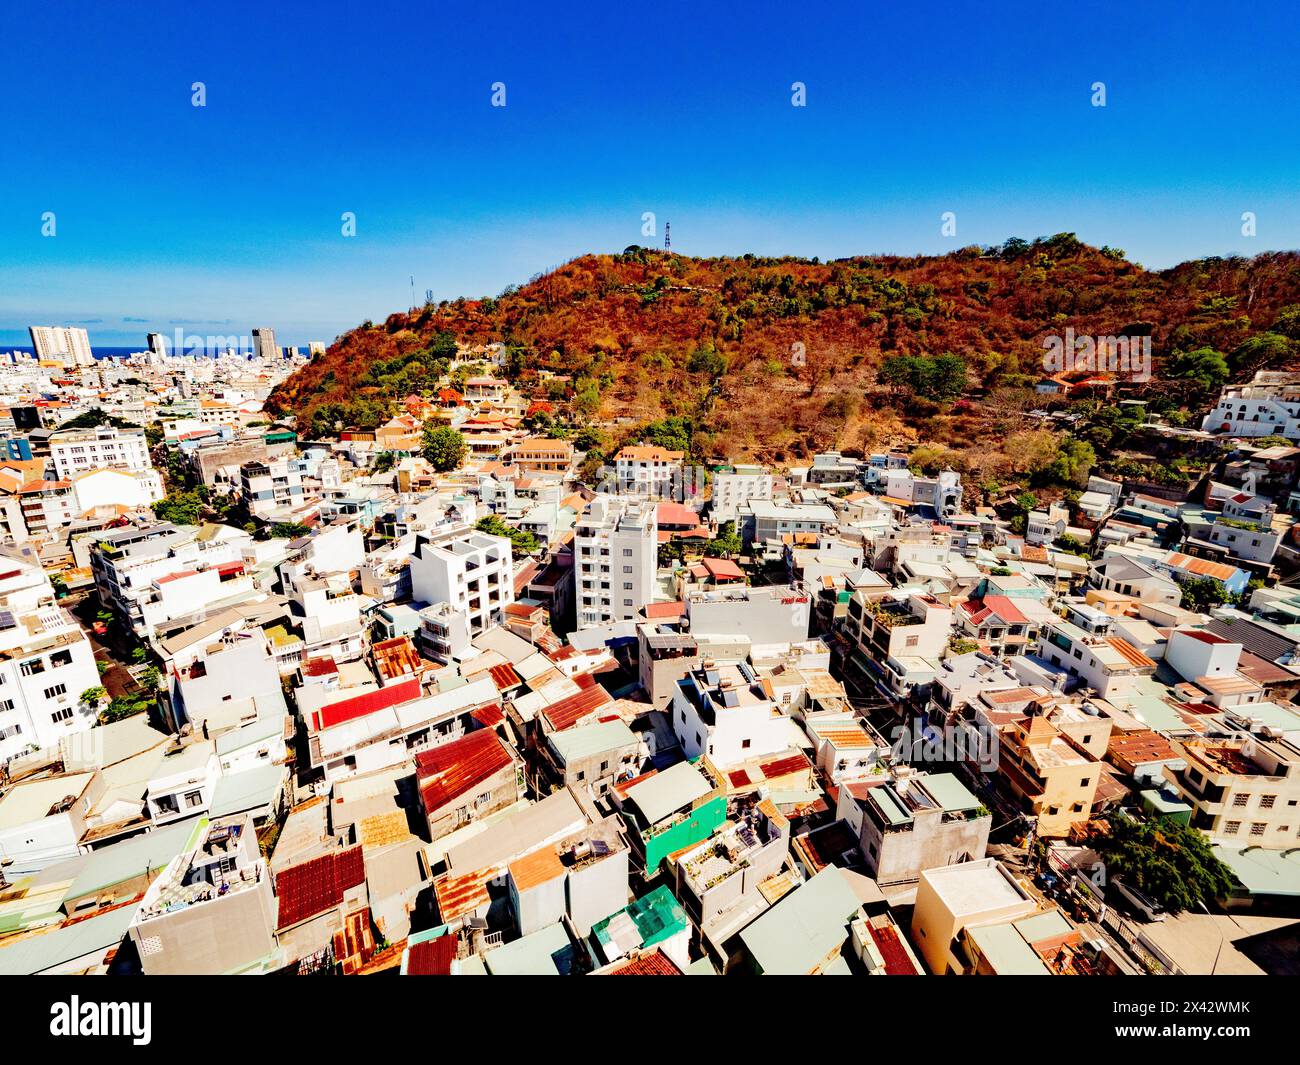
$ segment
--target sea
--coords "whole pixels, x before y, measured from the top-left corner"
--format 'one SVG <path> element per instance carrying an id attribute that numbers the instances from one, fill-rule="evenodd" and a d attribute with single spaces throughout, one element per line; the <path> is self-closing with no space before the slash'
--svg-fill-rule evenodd
<path id="1" fill-rule="evenodd" d="M 143 345 L 123 346 L 91 345 L 93 358 L 100 359 L 126 358 L 133 354 L 138 354 L 147 350 Z M 206 348 L 192 347 L 175 353 L 169 343 L 168 355 L 177 354 L 200 357 L 216 357 L 224 354 L 228 348 Z M 0 344 L 0 357 L 13 352 L 35 355 L 34 348 L 30 346 Z M 236 353 L 251 358 L 254 352 L 249 348 L 235 348 Z"/>

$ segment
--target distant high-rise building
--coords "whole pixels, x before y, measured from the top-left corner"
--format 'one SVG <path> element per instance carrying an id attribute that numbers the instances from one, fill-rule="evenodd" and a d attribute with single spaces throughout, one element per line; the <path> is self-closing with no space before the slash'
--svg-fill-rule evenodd
<path id="1" fill-rule="evenodd" d="M 94 361 L 87 330 L 80 328 L 56 326 L 30 326 L 29 331 L 36 357 L 43 360 L 60 361 L 67 365 L 84 366 L 93 365 Z"/>
<path id="2" fill-rule="evenodd" d="M 282 356 L 277 345 L 274 330 L 269 328 L 252 329 L 252 337 L 254 345 L 254 354 L 257 358 L 272 360 Z"/>
<path id="3" fill-rule="evenodd" d="M 154 333 L 148 333 L 147 338 L 148 350 L 152 353 L 161 357 L 165 357 L 167 353 L 166 346 L 166 339 L 162 334 Z"/>
<path id="4" fill-rule="evenodd" d="M 326 346 L 325 342 L 319 341 L 311 341 L 309 344 L 309 356 L 314 357 L 324 355 L 326 351 Z"/>

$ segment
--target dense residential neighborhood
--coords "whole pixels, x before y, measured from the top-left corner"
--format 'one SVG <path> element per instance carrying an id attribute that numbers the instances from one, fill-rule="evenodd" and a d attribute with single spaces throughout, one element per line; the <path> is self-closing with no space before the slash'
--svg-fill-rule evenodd
<path id="1" fill-rule="evenodd" d="M 1198 431 L 1136 414 L 1198 463 L 1186 487 L 1083 470 L 1075 491 L 971 483 L 904 443 L 874 451 L 811 452 L 799 465 L 763 465 L 748 454 L 702 454 L 672 420 L 618 425 L 574 418 L 569 381 L 520 381 L 491 346 L 459 345 L 377 426 L 267 413 L 270 392 L 321 353 L 278 348 L 266 329 L 251 352 L 169 355 L 162 344 L 118 358 L 93 358 L 83 330 L 34 327 L 34 347 L 0 362 L 0 974 L 1110 975 L 1275 972 L 1300 917 L 1300 569 L 1300 376 L 1268 372 L 1229 386 Z M 1282 943 L 1274 953 L 1248 949 L 1246 937 Z"/>

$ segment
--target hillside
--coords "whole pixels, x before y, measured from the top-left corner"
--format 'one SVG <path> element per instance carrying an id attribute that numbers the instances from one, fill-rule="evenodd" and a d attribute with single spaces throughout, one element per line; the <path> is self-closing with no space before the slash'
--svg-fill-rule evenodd
<path id="1" fill-rule="evenodd" d="M 1192 261 L 1162 272 L 1146 271 L 1113 249 L 1096 249 L 1062 234 L 1032 242 L 1012 240 L 995 249 L 966 248 L 941 257 L 862 257 L 826 263 L 792 258 L 695 258 L 635 247 L 617 255 L 585 255 L 496 297 L 445 302 L 358 326 L 277 389 L 268 404 L 273 413 L 295 413 L 309 426 L 376 424 L 407 393 L 433 391 L 455 343 L 507 345 L 509 374 L 524 392 L 557 400 L 577 423 L 687 416 L 700 431 L 701 454 L 748 456 L 779 462 L 831 447 L 859 449 L 908 440 L 932 440 L 957 448 L 995 447 L 1010 428 L 1005 420 L 1035 404 L 1031 386 L 1043 374 L 1043 338 L 1072 326 L 1077 334 L 1124 335 L 1150 333 L 1157 367 L 1145 395 L 1170 398 L 1193 416 L 1217 382 L 1170 382 L 1169 372 L 1189 373 L 1174 354 L 1208 347 L 1221 354 L 1234 378 L 1257 367 L 1294 365 L 1300 329 L 1300 253 Z M 890 356 L 957 354 L 966 363 L 965 402 L 935 402 L 910 393 L 904 399 L 877 382 L 879 367 Z M 539 369 L 571 376 L 569 387 L 542 386 Z"/>

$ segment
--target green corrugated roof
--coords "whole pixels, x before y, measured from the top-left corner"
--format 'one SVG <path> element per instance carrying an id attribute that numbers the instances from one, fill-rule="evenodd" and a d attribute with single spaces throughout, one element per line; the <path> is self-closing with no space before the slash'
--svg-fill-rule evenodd
<path id="1" fill-rule="evenodd" d="M 129 905 L 48 932 L 23 938 L 10 946 L 0 947 L 0 976 L 32 975 L 119 944 L 125 935 L 138 906 Z"/>
<path id="2" fill-rule="evenodd" d="M 1140 797 L 1147 806 L 1158 814 L 1167 815 L 1189 812 L 1191 807 L 1183 802 L 1165 797 L 1159 790 L 1153 788 L 1140 791 Z"/>
<path id="3" fill-rule="evenodd" d="M 599 722 L 566 730 L 553 734 L 549 738 L 555 749 L 566 762 L 593 756 L 637 743 L 637 737 L 621 719 L 607 722 Z"/>
<path id="4" fill-rule="evenodd" d="M 1068 934 L 1072 931 L 1072 927 L 1059 910 L 1050 910 L 1012 922 L 1026 943 L 1032 944 Z"/>
<path id="5" fill-rule="evenodd" d="M 1300 853 L 1295 850 L 1288 851 L 1266 850 L 1256 847 L 1214 845 L 1211 850 L 1225 864 L 1252 895 L 1300 896 Z"/>
<path id="6" fill-rule="evenodd" d="M 483 958 L 488 971 L 493 975 L 568 975 L 572 966 L 574 950 L 564 926 L 558 923 L 488 952 Z"/>
<path id="7" fill-rule="evenodd" d="M 1050 975 L 1050 971 L 1013 925 L 1008 923 L 973 927 L 966 930 L 981 953 L 998 975 Z"/>
<path id="8" fill-rule="evenodd" d="M 891 825 L 907 824 L 913 820 L 911 816 L 894 796 L 888 784 L 871 789 L 869 793 L 889 821 Z"/>
<path id="9" fill-rule="evenodd" d="M 71 885 L 67 897 L 75 899 L 129 880 L 149 870 L 160 870 L 184 850 L 193 829 L 192 823 L 187 821 L 167 826 L 89 853 L 87 862 Z"/>
<path id="10" fill-rule="evenodd" d="M 957 812 L 977 809 L 981 804 L 977 797 L 973 794 L 951 773 L 937 773 L 918 778 L 918 781 L 928 793 L 937 800 L 946 812 Z"/>
<path id="11" fill-rule="evenodd" d="M 681 762 L 629 788 L 627 794 L 637 805 L 649 825 L 655 824 L 713 790 L 711 785 L 701 772 L 688 762 Z"/>
<path id="12" fill-rule="evenodd" d="M 741 938 L 750 954 L 766 975 L 805 975 L 848 938 L 848 923 L 860 908 L 860 902 L 841 870 L 835 866 L 829 866 L 788 894 L 741 932 Z"/>
<path id="13" fill-rule="evenodd" d="M 215 817 L 255 810 L 272 802 L 284 781 L 287 771 L 283 765 L 272 764 L 260 766 L 219 778 L 216 783 L 210 805 L 210 814 Z"/>

